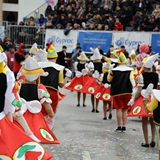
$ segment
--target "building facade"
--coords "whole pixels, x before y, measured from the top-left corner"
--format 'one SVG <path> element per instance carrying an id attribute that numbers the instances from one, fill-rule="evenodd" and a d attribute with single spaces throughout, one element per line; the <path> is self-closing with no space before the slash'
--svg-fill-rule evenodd
<path id="1" fill-rule="evenodd" d="M 40 8 L 42 5 L 42 7 L 46 7 L 47 4 L 46 3 L 45 4 L 46 0 L 0 0 L 0 21 L 7 21 L 8 13 L 9 15 L 12 11 L 12 13 L 15 17 L 15 20 L 18 24 L 18 22 L 23 21 L 23 18 L 33 12 L 35 12 L 36 12 L 35 14 L 39 14 L 39 11 L 37 11 L 37 13 L 36 11 L 36 9 Z M 46 11 L 45 10 L 45 8 L 43 8 L 42 12 Z M 35 15 L 37 16 L 36 18 L 40 17 L 38 16 L 40 15 Z M 40 13 L 43 14 L 45 13 Z"/>

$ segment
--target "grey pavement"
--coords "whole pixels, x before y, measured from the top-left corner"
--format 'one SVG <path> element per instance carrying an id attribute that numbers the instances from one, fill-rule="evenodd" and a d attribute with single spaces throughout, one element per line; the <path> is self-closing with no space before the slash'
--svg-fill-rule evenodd
<path id="1" fill-rule="evenodd" d="M 56 117 L 55 124 L 53 131 L 57 138 L 59 139 L 60 143 L 59 145 L 43 145 L 55 157 L 51 160 L 136 160 L 144 160 L 149 159 L 158 160 L 158 152 L 156 148 L 143 148 L 139 145 L 144 142 L 143 137 L 141 126 L 141 119 L 137 117 L 132 118 L 128 118 L 127 129 L 127 133 L 116 133 L 113 131 L 117 128 L 115 114 L 115 110 L 113 110 L 113 120 L 103 120 L 103 107 L 101 101 L 99 105 L 99 109 L 100 113 L 92 113 L 91 110 L 90 95 L 87 95 L 86 103 L 87 107 L 80 107 L 76 107 L 77 103 L 76 92 L 71 92 L 64 89 L 60 91 L 67 94 L 67 96 L 64 100 L 60 102 Z M 149 136 L 150 134 L 150 125 L 149 127 Z"/>

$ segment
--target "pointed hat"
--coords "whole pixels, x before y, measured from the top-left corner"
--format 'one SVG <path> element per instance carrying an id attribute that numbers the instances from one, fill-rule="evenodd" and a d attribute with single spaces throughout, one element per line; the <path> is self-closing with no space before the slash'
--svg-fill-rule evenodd
<path id="1" fill-rule="evenodd" d="M 25 76 L 28 81 L 32 81 L 36 80 L 39 76 L 47 76 L 48 74 L 48 72 L 44 72 L 44 70 L 39 66 L 37 61 L 33 58 L 29 56 L 25 61 L 25 62 L 24 66 L 21 71 L 24 76 Z"/>
<path id="2" fill-rule="evenodd" d="M 127 62 L 127 60 L 123 52 L 121 51 L 123 50 L 119 50 L 118 52 L 119 54 L 118 60 L 118 64 L 126 64 Z"/>
<path id="3" fill-rule="evenodd" d="M 47 58 L 47 52 L 45 50 L 39 49 L 36 56 L 35 55 L 35 59 L 39 62 L 44 62 L 48 61 Z"/>
<path id="4" fill-rule="evenodd" d="M 81 52 L 81 55 L 78 57 L 76 58 L 79 60 L 85 61 L 89 61 L 89 60 L 85 54 L 85 52 Z"/>
<path id="5" fill-rule="evenodd" d="M 152 66 L 153 66 L 155 61 L 159 56 L 160 55 L 156 54 L 154 55 L 153 55 L 147 58 L 147 59 L 143 64 L 144 67 L 148 68 L 152 68 Z"/>
<path id="6" fill-rule="evenodd" d="M 53 59 L 51 58 L 57 58 L 58 56 L 58 55 L 53 45 L 52 46 L 52 42 L 50 42 L 50 44 L 48 46 L 48 51 L 47 58 Z"/>
<path id="7" fill-rule="evenodd" d="M 119 57 L 119 53 L 116 52 L 119 50 L 114 50 L 110 53 L 113 55 L 117 58 Z"/>
<path id="8" fill-rule="evenodd" d="M 132 55 L 136 55 L 135 50 L 132 50 L 129 55 L 130 57 Z"/>
<path id="9" fill-rule="evenodd" d="M 90 49 L 93 53 L 93 55 L 89 58 L 92 60 L 102 59 L 102 54 L 101 56 L 98 48 L 95 49 L 91 48 Z"/>
<path id="10" fill-rule="evenodd" d="M 30 53 L 35 54 L 37 54 L 38 48 L 37 47 L 37 43 L 34 43 L 31 48 L 30 51 Z"/>

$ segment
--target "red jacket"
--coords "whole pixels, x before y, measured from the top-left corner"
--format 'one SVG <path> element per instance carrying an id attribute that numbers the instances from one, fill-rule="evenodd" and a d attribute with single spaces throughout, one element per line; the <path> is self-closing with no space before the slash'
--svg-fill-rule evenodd
<path id="1" fill-rule="evenodd" d="M 113 31 L 123 31 L 123 24 L 122 26 L 121 22 L 115 22 L 114 25 Z"/>
<path id="2" fill-rule="evenodd" d="M 21 66 L 21 64 L 20 63 L 25 60 L 24 56 L 23 55 L 23 51 L 20 49 L 25 45 L 22 43 L 20 43 L 19 48 L 15 53 L 14 56 L 14 63 L 13 72 L 16 73 L 20 70 Z"/>

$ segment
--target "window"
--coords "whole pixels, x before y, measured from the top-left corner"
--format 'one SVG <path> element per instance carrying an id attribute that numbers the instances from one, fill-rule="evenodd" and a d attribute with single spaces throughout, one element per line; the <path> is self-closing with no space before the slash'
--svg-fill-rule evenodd
<path id="1" fill-rule="evenodd" d="M 18 0 L 3 0 L 3 3 L 9 3 L 18 4 Z"/>

